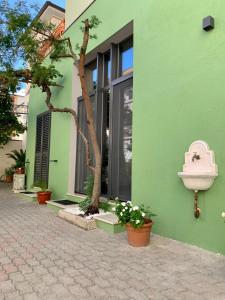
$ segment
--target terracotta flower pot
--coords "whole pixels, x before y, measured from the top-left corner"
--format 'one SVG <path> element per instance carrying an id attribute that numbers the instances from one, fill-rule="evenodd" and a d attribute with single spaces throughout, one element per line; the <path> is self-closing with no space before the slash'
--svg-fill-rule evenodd
<path id="1" fill-rule="evenodd" d="M 19 168 L 18 167 L 15 171 L 16 174 L 25 174 L 25 168 L 23 167 Z"/>
<path id="2" fill-rule="evenodd" d="M 149 222 L 144 224 L 141 228 L 134 228 L 130 223 L 126 224 L 127 231 L 128 241 L 129 244 L 135 247 L 143 247 L 148 245 L 150 241 L 150 234 L 153 223 L 154 222 L 150 221 Z"/>
<path id="3" fill-rule="evenodd" d="M 12 183 L 13 181 L 13 175 L 7 175 L 9 176 L 5 176 L 4 182 L 7 183 Z"/>
<path id="4" fill-rule="evenodd" d="M 48 201 L 52 198 L 51 197 L 52 192 L 48 191 L 42 192 L 44 191 L 39 191 L 41 192 L 37 192 L 37 197 L 39 204 L 46 204 L 46 201 Z"/>

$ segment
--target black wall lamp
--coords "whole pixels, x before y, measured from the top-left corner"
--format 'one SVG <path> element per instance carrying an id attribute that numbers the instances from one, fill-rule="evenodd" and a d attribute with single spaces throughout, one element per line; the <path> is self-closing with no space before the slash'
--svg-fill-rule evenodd
<path id="1" fill-rule="evenodd" d="M 202 24 L 203 30 L 208 31 L 212 30 L 213 28 L 214 30 L 214 22 L 215 24 L 214 19 L 212 16 L 207 16 L 209 17 L 205 17 L 202 22 Z"/>

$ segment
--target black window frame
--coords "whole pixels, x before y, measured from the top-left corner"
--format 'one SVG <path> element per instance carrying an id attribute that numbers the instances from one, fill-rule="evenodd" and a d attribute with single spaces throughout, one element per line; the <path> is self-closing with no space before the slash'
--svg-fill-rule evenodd
<path id="1" fill-rule="evenodd" d="M 121 75 L 121 67 L 122 69 L 121 58 L 122 52 L 125 48 L 124 47 L 128 49 L 133 46 L 133 34 L 124 40 L 120 43 L 116 44 L 112 43 L 109 49 L 108 49 L 103 53 L 98 53 L 96 58 L 86 65 L 88 69 L 89 67 L 97 61 L 97 83 L 96 90 L 90 91 L 90 96 L 94 91 L 95 95 L 95 119 L 97 136 L 100 147 L 102 154 L 106 147 L 105 142 L 105 138 L 104 125 L 106 121 L 105 118 L 105 111 L 106 111 L 104 95 L 109 89 L 110 93 L 110 103 L 109 114 L 112 114 L 112 110 L 113 88 L 117 85 L 126 81 L 133 78 L 133 72 L 126 75 Z M 106 72 L 107 66 L 105 65 L 107 61 L 105 58 L 110 56 L 111 66 L 111 75 L 110 81 L 106 83 Z M 112 191 L 113 189 L 111 183 L 113 179 L 109 178 L 108 193 L 106 194 L 102 194 L 102 196 L 109 198 L 115 197 L 120 195 L 115 195 Z M 110 132 L 109 139 L 109 148 L 108 157 L 111 157 L 112 142 L 112 135 Z M 112 173 L 112 166 L 111 159 L 109 159 L 108 164 L 108 176 L 110 177 Z M 109 124 L 109 130 L 112 130 L 112 116 L 109 116 L 110 119 Z M 75 193 L 82 193 L 76 189 L 76 182 L 75 184 Z M 77 169 L 76 171 L 75 182 L 77 179 Z M 79 102 L 82 97 L 78 97 L 78 102 Z M 78 149 L 77 145 L 76 154 Z M 125 200 L 131 200 L 129 199 L 122 199 Z M 77 156 L 76 160 L 79 158 Z"/>

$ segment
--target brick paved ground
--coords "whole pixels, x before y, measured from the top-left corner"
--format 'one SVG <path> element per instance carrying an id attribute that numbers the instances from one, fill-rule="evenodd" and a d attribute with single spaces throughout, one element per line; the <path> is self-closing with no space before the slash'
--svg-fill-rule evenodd
<path id="1" fill-rule="evenodd" d="M 216 299 L 220 300 L 225 299 L 225 258 L 178 242 L 156 236 L 152 236 L 152 243 L 150 247 L 137 249 L 128 246 L 125 234 L 111 235 L 99 230 L 86 232 L 56 217 L 52 211 L 45 207 L 29 202 L 21 200 L 2 184 L 0 184 L 0 299 L 25 300 L 44 299 L 48 300 L 91 299 L 151 299 L 155 300 L 168 299 L 174 300 L 179 299 L 195 300 L 208 299 L 212 300 Z"/>

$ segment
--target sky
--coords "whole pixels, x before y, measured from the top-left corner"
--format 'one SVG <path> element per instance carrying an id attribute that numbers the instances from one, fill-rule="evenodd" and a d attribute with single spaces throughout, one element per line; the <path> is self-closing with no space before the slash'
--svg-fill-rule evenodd
<path id="1" fill-rule="evenodd" d="M 67 0 L 50 0 L 51 2 L 60 6 L 64 8 L 65 8 L 65 1 Z M 38 2 L 37 3 L 40 7 L 41 8 L 44 4 L 46 1 L 44 0 L 33 0 L 32 3 Z M 16 0 L 9 0 L 10 4 L 12 4 L 16 2 Z M 27 4 L 28 3 L 32 0 L 26 0 Z"/>

